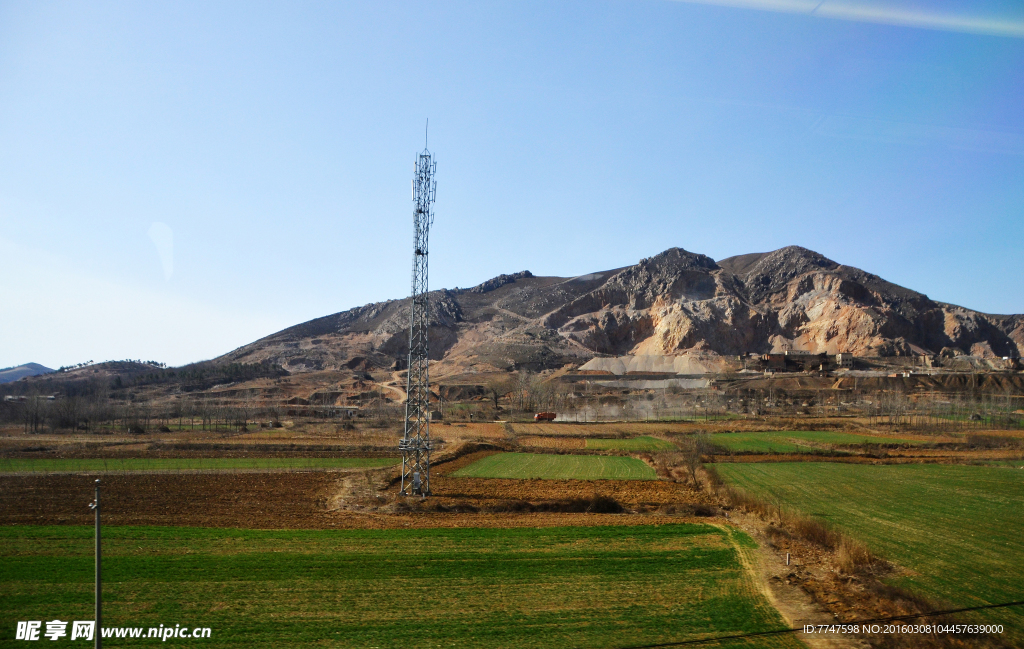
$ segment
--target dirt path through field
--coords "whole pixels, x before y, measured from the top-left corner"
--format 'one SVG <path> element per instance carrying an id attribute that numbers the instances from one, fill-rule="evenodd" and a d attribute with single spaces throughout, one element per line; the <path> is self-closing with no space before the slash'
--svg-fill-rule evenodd
<path id="1" fill-rule="evenodd" d="M 758 589 L 779 612 L 789 627 L 800 627 L 807 625 L 834 624 L 838 622 L 833 615 L 815 603 L 809 594 L 796 583 L 797 572 L 812 572 L 816 569 L 801 564 L 799 559 L 791 558 L 791 564 L 787 566 L 785 553 L 779 553 L 769 548 L 759 526 L 752 517 L 735 512 L 728 519 L 732 526 L 744 532 L 757 542 L 757 548 L 744 547 L 734 542 L 740 561 L 750 574 Z M 856 637 L 838 634 L 806 634 L 802 632 L 794 632 L 796 637 L 813 649 L 866 649 L 871 645 Z M 716 524 L 728 533 L 730 528 L 726 525 Z"/>

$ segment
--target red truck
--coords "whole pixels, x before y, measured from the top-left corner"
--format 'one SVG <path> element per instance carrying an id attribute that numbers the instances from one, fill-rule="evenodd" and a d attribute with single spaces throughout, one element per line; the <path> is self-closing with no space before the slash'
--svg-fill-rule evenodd
<path id="1" fill-rule="evenodd" d="M 556 413 L 550 412 L 541 412 L 534 415 L 535 421 L 552 421 L 557 417 Z"/>

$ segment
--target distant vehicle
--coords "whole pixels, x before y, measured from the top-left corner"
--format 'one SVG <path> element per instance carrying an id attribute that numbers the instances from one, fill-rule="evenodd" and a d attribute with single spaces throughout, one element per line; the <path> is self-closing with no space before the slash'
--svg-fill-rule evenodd
<path id="1" fill-rule="evenodd" d="M 550 412 L 541 412 L 534 415 L 535 421 L 552 421 L 557 417 L 556 413 Z"/>

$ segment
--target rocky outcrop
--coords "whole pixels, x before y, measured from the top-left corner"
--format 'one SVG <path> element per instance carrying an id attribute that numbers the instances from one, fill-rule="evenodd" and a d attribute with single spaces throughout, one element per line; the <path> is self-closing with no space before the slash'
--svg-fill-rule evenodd
<path id="1" fill-rule="evenodd" d="M 520 279 L 534 277 L 530 271 L 527 270 L 512 274 L 503 274 L 482 283 L 470 289 L 469 292 L 474 293 L 486 293 L 506 285 Z"/>
<path id="2" fill-rule="evenodd" d="M 787 350 L 891 356 L 942 352 L 947 355 L 1008 356 L 1024 352 L 1024 315 L 990 315 L 939 302 L 861 270 L 838 263 L 810 250 L 793 246 L 771 252 L 743 255 L 718 261 L 675 247 L 625 268 L 569 278 L 535 277 L 528 271 L 499 276 L 470 289 L 432 291 L 430 318 L 431 356 L 452 370 L 478 371 L 514 367 L 554 367 L 599 356 L 676 356 L 688 353 L 727 355 Z M 370 304 L 298 325 L 229 353 L 223 359 L 234 361 L 274 360 L 290 370 L 362 368 L 392 366 L 406 355 L 409 303 L 407 299 Z"/>

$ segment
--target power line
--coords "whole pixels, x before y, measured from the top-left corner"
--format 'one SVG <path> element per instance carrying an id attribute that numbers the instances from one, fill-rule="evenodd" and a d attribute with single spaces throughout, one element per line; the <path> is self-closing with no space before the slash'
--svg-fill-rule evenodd
<path id="1" fill-rule="evenodd" d="M 618 649 L 656 649 L 667 647 L 688 646 L 713 643 L 729 640 L 785 634 L 803 631 L 805 627 L 798 627 L 767 631 L 739 634 L 656 644 L 625 646 Z M 1024 605 L 1024 600 L 1011 602 L 922 613 L 841 623 L 833 623 L 828 626 L 838 626 L 867 625 L 943 615 L 989 609 L 993 609 Z"/>

